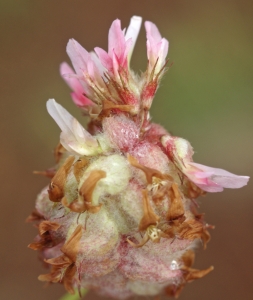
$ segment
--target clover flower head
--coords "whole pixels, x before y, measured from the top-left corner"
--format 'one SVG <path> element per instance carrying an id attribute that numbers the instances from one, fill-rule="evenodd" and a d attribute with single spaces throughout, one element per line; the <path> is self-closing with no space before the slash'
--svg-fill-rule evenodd
<path id="1" fill-rule="evenodd" d="M 93 52 L 87 52 L 74 38 L 68 42 L 67 51 L 73 65 L 73 69 L 66 63 L 61 63 L 60 74 L 72 90 L 71 95 L 74 102 L 90 119 L 86 129 L 58 103 L 53 99 L 48 100 L 46 108 L 61 130 L 60 141 L 54 152 L 56 162 L 54 167 L 40 173 L 50 178 L 49 185 L 41 191 L 36 200 L 36 209 L 27 220 L 36 222 L 39 233 L 29 247 L 40 252 L 41 256 L 50 268 L 48 273 L 39 276 L 40 281 L 63 283 L 68 293 L 74 293 L 76 288 L 92 289 L 105 296 L 118 299 L 125 299 L 134 295 L 151 296 L 162 294 L 177 297 L 186 283 L 202 277 L 212 271 L 212 266 L 202 270 L 194 269 L 192 265 L 194 261 L 194 250 L 198 244 L 206 245 L 210 238 L 209 229 L 214 227 L 207 224 L 198 210 L 195 199 L 207 192 L 219 192 L 226 188 L 239 188 L 247 184 L 249 177 L 235 175 L 224 170 L 209 167 L 193 162 L 193 150 L 189 142 L 181 138 L 170 135 L 162 126 L 151 122 L 149 110 L 167 64 L 168 41 L 162 37 L 155 25 L 149 21 L 145 22 L 147 41 L 147 71 L 140 75 L 136 74 L 130 69 L 130 59 L 141 26 L 142 18 L 134 16 L 131 20 L 128 28 L 122 30 L 120 20 L 114 20 L 109 30 L 108 51 L 96 47 Z"/>

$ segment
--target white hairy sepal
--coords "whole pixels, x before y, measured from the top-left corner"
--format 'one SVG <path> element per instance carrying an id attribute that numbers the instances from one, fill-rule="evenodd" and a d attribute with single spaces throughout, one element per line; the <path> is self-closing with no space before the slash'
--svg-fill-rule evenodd
<path id="1" fill-rule="evenodd" d="M 106 177 L 99 180 L 97 183 L 92 195 L 92 204 L 97 206 L 99 202 L 99 198 L 103 195 L 107 194 L 111 195 L 115 195 L 126 189 L 131 175 L 129 167 L 129 164 L 127 160 L 124 156 L 118 154 L 114 154 L 109 156 L 100 156 L 97 160 L 93 161 L 90 165 L 85 171 L 81 179 L 80 178 L 79 189 L 81 187 L 90 174 L 91 171 L 96 170 L 101 170 L 106 173 Z"/>

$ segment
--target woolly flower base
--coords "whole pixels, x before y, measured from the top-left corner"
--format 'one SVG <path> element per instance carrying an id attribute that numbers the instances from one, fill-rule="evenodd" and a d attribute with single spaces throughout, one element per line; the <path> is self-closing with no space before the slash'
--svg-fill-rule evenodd
<path id="1" fill-rule="evenodd" d="M 75 71 L 64 62 L 61 66 L 61 74 L 72 90 L 72 99 L 90 119 L 88 131 L 61 106 L 52 99 L 47 102 L 47 110 L 61 129 L 60 142 L 55 151 L 56 166 L 41 173 L 51 178 L 49 186 L 42 190 L 36 201 L 36 209 L 27 220 L 37 223 L 39 234 L 29 247 L 40 252 L 40 256 L 50 268 L 47 274 L 38 276 L 41 281 L 63 283 L 68 292 L 74 293 L 75 288 L 93 289 L 102 295 L 118 299 L 124 299 L 134 295 L 153 296 L 161 294 L 177 297 L 186 283 L 202 277 L 209 273 L 213 267 L 202 270 L 192 268 L 195 247 L 201 243 L 205 247 L 210 238 L 208 228 L 213 227 L 205 223 L 202 214 L 198 213 L 195 199 L 205 193 L 222 191 L 224 187 L 231 188 L 239 188 L 247 184 L 248 177 L 235 175 L 226 171 L 194 163 L 192 159 L 193 151 L 189 143 L 184 139 L 170 135 L 163 127 L 150 121 L 149 110 L 167 63 L 168 41 L 162 37 L 154 24 L 146 21 L 148 66 L 146 72 L 139 77 L 129 69 L 130 58 L 141 24 L 141 17 L 133 17 L 127 30 L 121 30 L 120 21 L 115 19 L 109 31 L 109 47 L 108 52 L 96 47 L 94 52 L 90 53 L 74 40 L 69 41 L 67 49 Z"/>

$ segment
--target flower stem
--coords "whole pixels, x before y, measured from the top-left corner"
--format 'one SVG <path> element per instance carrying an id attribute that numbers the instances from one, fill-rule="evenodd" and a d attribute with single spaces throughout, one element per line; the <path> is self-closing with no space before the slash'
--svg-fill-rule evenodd
<path id="1" fill-rule="evenodd" d="M 81 293 L 82 297 L 80 299 L 79 294 L 77 290 L 76 293 L 74 295 L 68 294 L 68 293 L 61 297 L 59 300 L 79 300 L 85 296 L 88 291 L 87 289 L 81 289 Z"/>

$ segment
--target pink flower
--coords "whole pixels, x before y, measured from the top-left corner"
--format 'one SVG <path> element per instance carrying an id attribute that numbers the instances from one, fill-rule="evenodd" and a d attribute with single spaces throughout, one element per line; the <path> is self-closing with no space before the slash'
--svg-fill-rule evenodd
<path id="1" fill-rule="evenodd" d="M 83 106 L 92 105 L 93 103 L 91 100 L 84 96 L 85 92 L 84 88 L 80 82 L 79 79 L 72 75 L 74 75 L 75 74 L 73 70 L 68 64 L 64 62 L 60 66 L 60 73 L 63 78 L 72 90 L 71 96 L 73 101 L 76 105 L 81 107 Z"/>
<path id="2" fill-rule="evenodd" d="M 160 33 L 158 29 L 155 24 L 151 23 L 153 22 L 146 21 L 145 24 L 147 39 L 147 55 L 149 62 L 148 71 L 149 75 L 154 69 L 154 75 L 155 75 L 161 70 L 165 63 L 166 58 L 168 53 L 169 42 L 164 38 L 162 38 Z"/>
<path id="3" fill-rule="evenodd" d="M 118 19 L 113 22 L 109 30 L 108 43 L 108 53 L 102 49 L 98 47 L 95 48 L 95 51 L 104 67 L 111 73 L 115 75 L 121 70 L 119 69 L 125 69 L 125 71 L 128 71 L 128 67 L 132 52 L 135 45 L 136 40 L 138 36 L 142 20 L 142 18 L 137 16 L 133 16 L 131 20 L 127 31 L 121 29 L 121 23 Z"/>
<path id="4" fill-rule="evenodd" d="M 177 137 L 167 136 L 162 136 L 162 143 L 165 148 L 167 153 L 169 157 L 176 166 L 189 180 L 193 182 L 201 189 L 207 192 L 221 192 L 225 188 L 240 188 L 246 185 L 249 179 L 249 176 L 239 176 L 229 172 L 222 169 L 214 168 L 199 164 L 192 161 L 192 157 L 194 153 L 192 148 L 189 142 L 181 138 Z"/>

